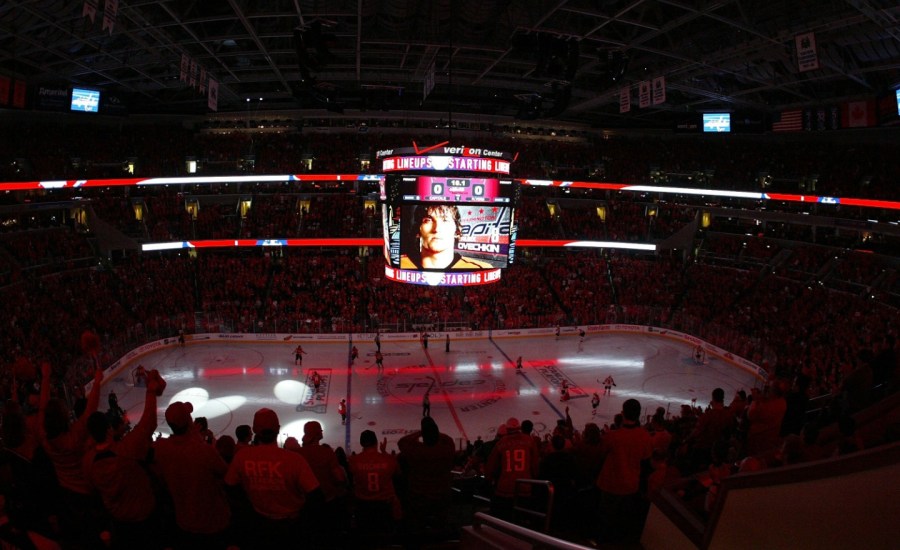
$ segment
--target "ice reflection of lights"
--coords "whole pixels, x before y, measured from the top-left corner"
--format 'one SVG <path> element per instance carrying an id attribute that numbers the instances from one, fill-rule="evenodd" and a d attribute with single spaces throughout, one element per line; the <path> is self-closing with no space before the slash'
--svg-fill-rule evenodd
<path id="1" fill-rule="evenodd" d="M 195 407 L 193 417 L 205 417 L 209 419 L 229 414 L 240 408 L 248 399 L 244 396 L 234 395 L 211 399 L 206 402 L 203 406 L 199 408 Z"/>
<path id="2" fill-rule="evenodd" d="M 618 358 L 605 358 L 601 356 L 595 356 L 579 357 L 575 356 L 567 357 L 559 357 L 557 362 L 557 366 L 585 366 L 596 367 L 602 369 L 606 368 L 615 369 L 643 369 L 645 365 L 643 358 L 628 359 Z"/>
<path id="3" fill-rule="evenodd" d="M 207 402 L 209 398 L 208 390 L 198 387 L 193 387 L 182 390 L 177 393 L 170 399 L 169 404 L 179 401 L 191 403 L 195 412 Z"/>
<path id="4" fill-rule="evenodd" d="M 635 391 L 616 391 L 614 388 L 613 393 L 613 397 L 632 398 L 640 400 L 645 408 L 648 402 L 652 401 L 655 402 L 670 403 L 679 405 L 682 404 L 690 404 L 690 399 L 684 396 L 666 395 Z"/>
<path id="5" fill-rule="evenodd" d="M 479 372 L 480 369 L 478 364 L 474 362 L 460 362 L 453 367 L 453 370 L 458 373 Z"/>
<path id="6" fill-rule="evenodd" d="M 235 395 L 210 399 L 208 393 L 205 389 L 193 387 L 183 390 L 175 394 L 169 401 L 166 407 L 177 401 L 188 402 L 193 406 L 192 418 L 204 417 L 211 419 L 230 414 L 241 407 L 247 400 L 246 396 Z M 167 424 L 161 423 L 159 427 L 161 432 L 167 434 L 171 432 Z"/>
<path id="7" fill-rule="evenodd" d="M 306 385 L 296 380 L 284 380 L 279 382 L 275 385 L 274 392 L 275 397 L 281 402 L 291 404 L 296 404 L 302 402 L 306 395 L 308 389 Z"/>
<path id="8" fill-rule="evenodd" d="M 282 423 L 278 437 L 278 442 L 279 446 L 283 446 L 285 440 L 289 437 L 295 437 L 298 441 L 302 443 L 303 434 L 304 434 L 303 428 L 306 423 L 318 419 L 310 417 L 298 420 L 294 420 L 287 424 Z M 325 434 L 326 440 L 329 434 Z"/>

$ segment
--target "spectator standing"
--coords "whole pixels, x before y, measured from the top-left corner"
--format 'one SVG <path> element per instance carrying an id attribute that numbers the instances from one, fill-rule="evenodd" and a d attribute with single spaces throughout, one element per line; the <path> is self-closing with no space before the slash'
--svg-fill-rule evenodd
<path id="1" fill-rule="evenodd" d="M 154 444 L 154 470 L 167 489 L 173 503 L 176 528 L 173 542 L 175 548 L 224 548 L 228 542 L 228 531 L 231 521 L 231 510 L 224 488 L 224 477 L 228 467 L 225 461 L 215 447 L 208 444 L 192 429 L 194 423 L 191 415 L 193 408 L 189 402 L 179 402 L 171 403 L 165 412 L 165 419 L 173 433 L 170 437 L 157 440 Z"/>
<path id="2" fill-rule="evenodd" d="M 697 423 L 692 431 L 685 440 L 686 444 L 690 446 L 691 466 L 692 471 L 697 471 L 708 466 L 712 458 L 711 452 L 714 444 L 718 441 L 729 435 L 734 423 L 734 416 L 732 412 L 724 403 L 725 393 L 722 388 L 715 388 L 712 393 L 712 399 L 709 406 L 705 412 L 699 416 Z"/>
<path id="3" fill-rule="evenodd" d="M 420 430 L 407 434 L 398 441 L 398 448 L 400 452 L 398 459 L 406 479 L 406 500 L 404 508 L 404 516 L 408 518 L 410 526 L 414 529 L 430 527 L 434 528 L 446 526 L 446 517 L 452 496 L 452 474 L 455 458 L 455 446 L 453 441 L 448 435 L 441 433 L 433 417 L 427 416 L 421 419 Z"/>
<path id="4" fill-rule="evenodd" d="M 102 499 L 103 505 L 112 520 L 112 532 L 111 547 L 126 549 L 156 549 L 159 544 L 160 523 L 153 483 L 146 466 L 157 424 L 156 404 L 165 386 L 157 371 L 151 371 L 148 378 L 141 418 L 137 425 L 119 441 L 114 440 L 114 431 L 107 415 L 96 411 L 88 418 L 87 426 L 94 444 L 83 458 L 83 468 L 91 486 Z"/>
<path id="5" fill-rule="evenodd" d="M 362 536 L 371 533 L 393 532 L 396 521 L 400 519 L 401 511 L 393 480 L 400 470 L 396 458 L 386 452 L 386 438 L 379 450 L 377 437 L 373 431 L 367 429 L 361 433 L 359 441 L 362 447 L 362 451 L 349 457 L 349 469 L 353 480 L 354 512 L 357 529 Z"/>
<path id="6" fill-rule="evenodd" d="M 539 450 L 532 436 L 521 433 L 519 420 L 511 417 L 505 424 L 506 434 L 497 441 L 493 448 L 485 466 L 485 477 L 492 482 L 494 488 L 491 503 L 492 512 L 503 518 L 509 519 L 512 509 L 513 499 L 516 493 L 516 480 L 521 479 L 532 479 L 536 477 L 540 458 Z"/>
<path id="7" fill-rule="evenodd" d="M 650 459 L 652 452 L 652 445 L 650 433 L 640 426 L 641 405 L 636 399 L 628 399 L 623 404 L 622 414 L 623 422 L 621 428 L 609 431 L 601 438 L 601 447 L 604 458 L 603 466 L 596 481 L 596 485 L 600 492 L 599 512 L 600 538 L 605 541 L 636 541 L 639 536 L 641 528 L 641 500 L 639 492 L 642 462 Z"/>
<path id="8" fill-rule="evenodd" d="M 308 463 L 300 454 L 277 447 L 277 440 L 280 424 L 277 414 L 269 408 L 261 408 L 254 414 L 253 429 L 258 444 L 245 448 L 237 454 L 230 465 L 225 478 L 226 485 L 241 487 L 255 514 L 251 521 L 254 525 L 247 531 L 254 536 L 244 541 L 244 545 L 251 548 L 278 548 L 297 547 L 317 533 L 314 528 L 316 518 L 324 500 L 320 485 Z"/>
<path id="9" fill-rule="evenodd" d="M 322 425 L 317 421 L 309 421 L 304 426 L 304 434 L 302 440 L 302 445 L 297 451 L 305 458 L 319 482 L 325 501 L 325 511 L 323 518 L 336 533 L 346 527 L 344 520 L 346 513 L 347 476 L 345 470 L 340 466 L 334 448 L 321 442 L 324 437 Z"/>
<path id="10" fill-rule="evenodd" d="M 98 409 L 103 373 L 99 368 L 95 372 L 92 387 L 87 397 L 85 409 L 74 423 L 70 423 L 70 411 L 61 399 L 50 399 L 50 363 L 43 363 L 40 392 L 39 411 L 40 441 L 52 463 L 60 486 L 60 525 L 62 546 L 75 545 L 89 546 L 96 543 L 96 538 L 99 534 L 102 514 L 102 504 L 92 489 L 83 469 L 83 458 L 88 446 L 87 418 Z"/>

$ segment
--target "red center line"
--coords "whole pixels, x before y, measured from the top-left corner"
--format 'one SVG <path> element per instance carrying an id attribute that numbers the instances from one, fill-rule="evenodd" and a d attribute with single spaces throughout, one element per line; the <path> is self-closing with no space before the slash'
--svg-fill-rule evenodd
<path id="1" fill-rule="evenodd" d="M 455 422 L 460 433 L 466 442 L 469 440 L 465 430 L 453 403 L 453 400 L 449 398 L 446 392 L 443 388 L 443 384 L 439 372 L 434 363 L 427 349 L 424 349 L 427 358 L 433 374 L 441 390 L 441 394 L 448 405 L 448 408 Z"/>

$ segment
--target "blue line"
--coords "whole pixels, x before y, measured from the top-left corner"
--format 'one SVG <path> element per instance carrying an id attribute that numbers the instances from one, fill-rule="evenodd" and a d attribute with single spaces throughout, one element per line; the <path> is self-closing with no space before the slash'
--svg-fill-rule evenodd
<path id="1" fill-rule="evenodd" d="M 352 395 L 352 379 L 353 369 L 351 363 L 350 355 L 353 344 L 352 337 L 348 339 L 347 370 L 347 389 L 346 394 L 347 410 L 345 426 L 345 443 L 344 448 L 348 457 L 351 453 L 352 450 L 350 445 L 351 441 L 351 435 L 350 426 L 352 419 L 352 409 L 350 396 Z"/>
<path id="2" fill-rule="evenodd" d="M 560 419 L 564 419 L 565 416 L 544 393 L 538 393 L 545 402 L 557 415 Z M 488 339 L 495 347 L 507 360 L 515 365 L 515 361 L 505 352 L 493 338 L 491 334 L 489 334 Z M 523 377 L 532 387 L 537 388 L 534 382 L 527 376 L 523 370 L 515 375 Z"/>

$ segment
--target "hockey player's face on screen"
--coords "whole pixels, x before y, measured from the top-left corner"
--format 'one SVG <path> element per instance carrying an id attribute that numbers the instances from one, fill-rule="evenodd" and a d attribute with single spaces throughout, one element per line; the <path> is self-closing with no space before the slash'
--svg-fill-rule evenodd
<path id="1" fill-rule="evenodd" d="M 446 208 L 436 208 L 434 209 L 429 209 L 420 222 L 419 234 L 422 244 L 422 250 L 423 254 L 427 253 L 436 254 L 448 250 L 453 250 L 457 231 L 456 223 L 453 214 Z"/>

